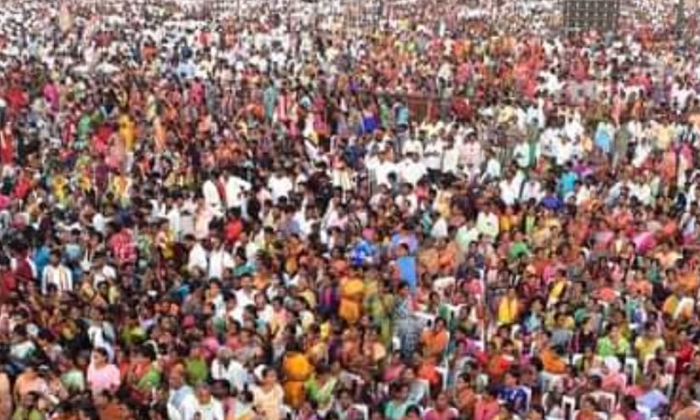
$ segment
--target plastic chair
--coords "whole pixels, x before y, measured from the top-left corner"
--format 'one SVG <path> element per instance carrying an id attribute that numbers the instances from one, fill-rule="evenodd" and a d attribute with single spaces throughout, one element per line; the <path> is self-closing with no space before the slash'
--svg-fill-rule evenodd
<path id="1" fill-rule="evenodd" d="M 612 413 L 616 409 L 616 405 L 617 399 L 614 393 L 606 392 L 599 391 L 592 394 L 591 395 L 596 401 L 600 407 L 605 407 L 608 414 Z"/>
<path id="2" fill-rule="evenodd" d="M 415 315 L 417 318 L 423 322 L 424 327 L 431 327 L 435 324 L 436 315 L 424 312 L 416 312 Z"/>
<path id="3" fill-rule="evenodd" d="M 531 406 L 532 394 L 532 389 L 528 387 L 523 386 L 519 387 L 523 390 L 526 395 L 525 407 L 525 411 L 529 411 Z"/>
<path id="4" fill-rule="evenodd" d="M 569 413 L 571 414 L 575 412 L 577 407 L 576 400 L 576 398 L 572 396 L 567 395 L 562 397 L 562 408 L 564 413 Z M 571 420 L 571 418 L 568 418 L 564 420 Z"/>
<path id="5" fill-rule="evenodd" d="M 652 413 L 650 408 L 640 405 L 638 405 L 637 408 L 638 411 L 643 415 L 644 419 L 645 420 L 651 420 L 652 416 Z"/>
<path id="6" fill-rule="evenodd" d="M 401 341 L 399 337 L 397 336 L 393 336 L 392 339 L 392 346 L 394 351 L 400 351 L 401 349 Z"/>
<path id="7" fill-rule="evenodd" d="M 362 420 L 369 420 L 369 409 L 367 405 L 363 404 L 354 404 L 352 407 L 358 411 L 362 416 Z"/>
<path id="8" fill-rule="evenodd" d="M 637 359 L 632 357 L 626 357 L 624 364 L 624 371 L 628 378 L 628 384 L 635 384 L 636 382 L 637 369 L 639 368 L 639 363 Z"/>
<path id="9" fill-rule="evenodd" d="M 576 353 L 571 356 L 571 365 L 575 367 L 580 367 L 581 363 L 582 365 L 583 357 L 584 357 L 582 353 Z"/>
<path id="10" fill-rule="evenodd" d="M 446 389 L 448 385 L 449 375 L 449 369 L 445 367 L 437 367 L 436 370 L 441 376 L 442 380 L 442 389 L 444 390 Z"/>

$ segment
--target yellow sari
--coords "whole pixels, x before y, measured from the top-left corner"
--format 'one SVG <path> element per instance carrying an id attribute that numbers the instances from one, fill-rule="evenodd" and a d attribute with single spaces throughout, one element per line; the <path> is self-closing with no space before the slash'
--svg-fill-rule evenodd
<path id="1" fill-rule="evenodd" d="M 292 408 L 299 408 L 303 403 L 305 398 L 304 384 L 311 376 L 313 372 L 313 367 L 306 356 L 302 353 L 295 352 L 287 355 L 284 359 L 282 366 L 282 370 L 286 380 L 283 387 L 285 392 L 285 402 Z"/>
<path id="2" fill-rule="evenodd" d="M 349 279 L 349 278 L 342 282 L 340 292 L 340 300 L 339 313 L 340 317 L 350 324 L 354 324 L 360 319 L 365 286 L 363 281 L 359 279 Z"/>
<path id="3" fill-rule="evenodd" d="M 499 324 L 504 325 L 509 325 L 514 323 L 517 321 L 519 313 L 519 303 L 518 299 L 511 299 L 507 297 L 503 297 L 499 303 L 498 308 L 498 320 Z"/>
<path id="4" fill-rule="evenodd" d="M 125 114 L 119 118 L 119 133 L 121 137 L 126 150 L 129 152 L 133 151 L 135 147 L 136 136 L 135 135 L 135 125 L 133 121 L 129 115 Z"/>

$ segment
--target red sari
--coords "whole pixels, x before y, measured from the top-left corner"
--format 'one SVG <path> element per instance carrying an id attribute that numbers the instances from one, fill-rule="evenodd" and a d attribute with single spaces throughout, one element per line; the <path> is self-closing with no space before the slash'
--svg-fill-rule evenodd
<path id="1" fill-rule="evenodd" d="M 0 132 L 0 163 L 3 165 L 12 165 L 14 158 L 14 143 L 11 131 L 8 125 L 7 127 Z"/>

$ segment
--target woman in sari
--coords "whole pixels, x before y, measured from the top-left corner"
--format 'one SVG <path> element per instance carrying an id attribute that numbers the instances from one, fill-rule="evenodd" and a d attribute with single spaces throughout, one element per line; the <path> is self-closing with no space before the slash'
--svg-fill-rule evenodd
<path id="1" fill-rule="evenodd" d="M 333 377 L 329 369 L 325 366 L 321 366 L 313 377 L 308 380 L 305 385 L 309 399 L 317 405 L 319 414 L 325 415 L 333 406 L 336 387 L 338 382 L 337 378 Z"/>
<path id="2" fill-rule="evenodd" d="M 287 345 L 287 353 L 284 358 L 282 365 L 282 369 L 285 379 L 283 387 L 285 392 L 285 401 L 292 408 L 297 409 L 304 403 L 304 383 L 309 380 L 313 372 L 313 367 L 309 361 L 308 356 L 301 352 L 297 343 L 293 342 Z"/>
<path id="3" fill-rule="evenodd" d="M 340 288 L 340 297 L 339 316 L 349 324 L 355 324 L 360 319 L 362 310 L 362 305 L 365 289 L 364 282 L 359 276 L 356 270 L 352 270 L 348 277 L 341 281 Z"/>
<path id="4" fill-rule="evenodd" d="M 132 354 L 126 370 L 123 375 L 122 383 L 126 388 L 129 393 L 131 400 L 136 403 L 146 405 L 151 397 L 151 392 L 159 386 L 161 379 L 161 373 L 155 361 L 155 354 L 150 346 L 145 345 L 135 350 Z"/>
<path id="5" fill-rule="evenodd" d="M 364 306 L 373 323 L 379 330 L 380 340 L 385 346 L 389 344 L 392 336 L 392 325 L 391 320 L 388 314 L 390 310 L 394 305 L 393 295 L 386 292 L 384 283 L 371 278 L 365 288 L 365 301 Z"/>

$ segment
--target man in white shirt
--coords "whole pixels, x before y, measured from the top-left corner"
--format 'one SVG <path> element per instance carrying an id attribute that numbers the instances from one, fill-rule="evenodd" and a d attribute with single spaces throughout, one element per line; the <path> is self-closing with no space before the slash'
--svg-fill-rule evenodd
<path id="1" fill-rule="evenodd" d="M 207 179 L 202 186 L 202 191 L 204 199 L 206 204 L 212 212 L 216 214 L 220 214 L 223 208 L 222 203 L 221 197 L 217 187 L 216 181 L 218 177 L 216 173 L 214 173 L 211 178 Z"/>
<path id="2" fill-rule="evenodd" d="M 189 420 L 195 418 L 196 409 L 198 405 L 198 401 L 192 388 L 185 383 L 184 372 L 182 368 L 176 367 L 170 371 L 169 380 L 170 388 L 167 403 L 168 420 Z"/>
<path id="3" fill-rule="evenodd" d="M 424 163 L 420 159 L 418 154 L 414 153 L 409 153 L 408 158 L 402 161 L 399 167 L 399 171 L 402 181 L 410 184 L 415 187 L 420 179 L 427 175 L 427 169 Z"/>
<path id="4" fill-rule="evenodd" d="M 491 149 L 487 149 L 485 155 L 486 153 L 487 160 L 486 164 L 480 179 L 482 183 L 500 179 L 501 175 L 501 165 L 495 154 Z"/>
<path id="5" fill-rule="evenodd" d="M 232 389 L 236 389 L 240 393 L 244 388 L 248 379 L 248 373 L 244 366 L 239 362 L 233 359 L 233 351 L 227 348 L 223 348 L 219 350 L 216 360 L 215 358 L 211 365 L 211 374 L 213 379 L 218 380 L 223 380 L 227 381 Z"/>
<path id="6" fill-rule="evenodd" d="M 521 170 L 514 173 L 512 169 L 509 169 L 507 175 L 499 183 L 500 196 L 502 200 L 506 205 L 511 206 L 518 202 L 524 180 L 524 176 Z"/>
<path id="7" fill-rule="evenodd" d="M 187 267 L 189 271 L 198 270 L 203 274 L 207 273 L 208 263 L 207 253 L 203 246 L 197 241 L 193 235 L 187 235 L 185 238 L 185 242 L 189 250 Z"/>
<path id="8" fill-rule="evenodd" d="M 270 178 L 267 185 L 271 193 L 273 202 L 278 203 L 281 197 L 289 197 L 289 193 L 292 191 L 294 186 L 292 181 L 289 177 L 285 175 L 281 169 L 278 169 Z"/>
<path id="9" fill-rule="evenodd" d="M 171 200 L 173 202 L 166 203 L 169 209 L 167 210 L 166 217 L 168 221 L 168 225 L 176 240 L 180 240 L 182 236 L 181 215 L 181 198 L 176 198 Z"/>
<path id="10" fill-rule="evenodd" d="M 110 280 L 116 280 L 117 274 L 115 268 L 107 264 L 106 263 L 105 255 L 101 252 L 94 255 L 94 260 L 92 264 L 91 271 L 93 275 L 93 284 L 96 288 L 100 283 Z"/>
<path id="11" fill-rule="evenodd" d="M 431 171 L 438 172 L 441 170 L 442 163 L 443 145 L 441 141 L 433 137 L 432 137 L 425 146 L 424 155 L 424 159 L 427 169 Z"/>
<path id="12" fill-rule="evenodd" d="M 499 220 L 494 208 L 492 204 L 485 207 L 484 211 L 480 212 L 477 217 L 477 228 L 480 233 L 488 237 L 493 240 L 498 236 L 499 232 Z"/>
<path id="13" fill-rule="evenodd" d="M 50 286 L 55 286 L 59 294 L 72 291 L 73 289 L 73 280 L 71 271 L 64 265 L 60 263 L 60 253 L 57 251 L 52 251 L 50 259 L 50 264 L 45 268 L 42 276 L 41 289 L 43 294 L 47 294 L 48 290 Z"/>
<path id="14" fill-rule="evenodd" d="M 240 207 L 243 199 L 242 194 L 247 191 L 249 191 L 251 187 L 250 183 L 232 174 L 227 177 L 225 186 L 226 194 L 226 204 L 228 209 L 235 207 Z"/>
<path id="15" fill-rule="evenodd" d="M 544 192 L 540 182 L 535 178 L 532 177 L 525 181 L 522 189 L 522 193 L 520 197 L 520 202 L 525 203 L 529 202 L 530 200 L 534 200 L 537 204 L 544 196 Z"/>
<path id="16" fill-rule="evenodd" d="M 378 155 L 373 157 L 368 160 L 367 165 L 368 169 L 374 172 L 374 178 L 375 184 L 385 184 L 390 185 L 389 174 L 392 173 L 397 173 L 397 169 L 396 164 L 387 159 L 386 153 L 382 150 L 380 150 Z"/>
<path id="17" fill-rule="evenodd" d="M 442 156 L 442 171 L 445 173 L 451 173 L 456 175 L 459 170 L 460 158 L 460 151 L 458 147 L 456 147 L 454 138 L 448 137 L 445 144 Z"/>
<path id="18" fill-rule="evenodd" d="M 473 166 L 471 167 L 480 168 L 483 159 L 481 143 L 477 139 L 476 135 L 473 133 L 468 136 L 466 141 L 461 148 L 461 163 L 466 167 Z"/>
<path id="19" fill-rule="evenodd" d="M 213 235 L 210 239 L 211 249 L 208 257 L 208 277 L 211 279 L 222 279 L 225 270 L 234 268 L 235 264 L 231 255 L 231 254 L 224 249 L 221 239 Z"/>

